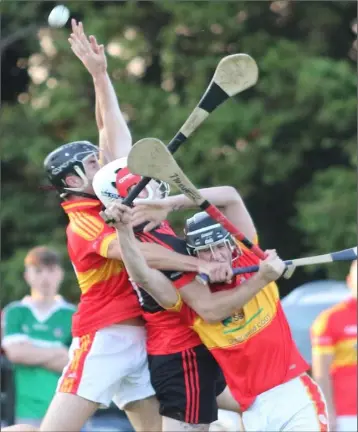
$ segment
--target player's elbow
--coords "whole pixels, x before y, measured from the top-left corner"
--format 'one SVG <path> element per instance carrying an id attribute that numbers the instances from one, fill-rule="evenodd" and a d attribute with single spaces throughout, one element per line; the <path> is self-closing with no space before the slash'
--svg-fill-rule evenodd
<path id="1" fill-rule="evenodd" d="M 206 322 L 210 324 L 216 323 L 216 322 L 220 321 L 220 317 L 218 313 L 213 305 L 208 303 L 207 304 L 203 303 L 201 305 L 197 305 L 195 309 L 195 310 L 202 319 Z"/>
<path id="2" fill-rule="evenodd" d="M 241 201 L 241 199 L 240 195 L 236 189 L 234 187 L 230 186 L 223 186 L 222 193 L 222 195 L 226 197 L 228 201 L 232 203 L 235 202 Z"/>
<path id="3" fill-rule="evenodd" d="M 230 313 L 226 310 L 221 311 L 214 303 L 201 308 L 201 313 L 198 314 L 202 317 L 205 321 L 210 324 L 214 324 L 220 322 L 224 320 L 229 316 L 230 316 Z"/>
<path id="4" fill-rule="evenodd" d="M 150 277 L 149 278 L 148 272 L 141 270 L 143 271 L 132 271 L 128 269 L 131 280 L 137 285 L 141 287 L 147 292 L 152 291 L 152 288 L 153 284 Z"/>
<path id="5" fill-rule="evenodd" d="M 156 291 L 156 287 L 157 281 L 156 274 L 148 266 L 139 266 L 133 267 L 127 266 L 127 269 L 131 278 L 134 283 L 144 289 L 149 294 Z"/>

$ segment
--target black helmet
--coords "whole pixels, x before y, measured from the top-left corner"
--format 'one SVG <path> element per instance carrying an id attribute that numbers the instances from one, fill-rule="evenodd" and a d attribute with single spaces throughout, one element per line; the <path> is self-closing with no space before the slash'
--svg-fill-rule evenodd
<path id="1" fill-rule="evenodd" d="M 184 231 L 188 250 L 190 254 L 195 254 L 198 250 L 207 248 L 223 242 L 227 242 L 231 248 L 236 246 L 231 234 L 219 223 L 214 220 L 205 212 L 200 212 L 186 220 Z"/>
<path id="2" fill-rule="evenodd" d="M 92 154 L 98 155 L 99 151 L 98 147 L 87 141 L 76 141 L 61 146 L 49 154 L 44 161 L 44 167 L 51 184 L 60 192 L 75 192 L 80 190 L 73 188 L 67 188 L 65 179 L 67 175 L 72 174 L 79 176 L 86 181 L 87 181 L 84 167 L 82 162 L 84 159 Z"/>

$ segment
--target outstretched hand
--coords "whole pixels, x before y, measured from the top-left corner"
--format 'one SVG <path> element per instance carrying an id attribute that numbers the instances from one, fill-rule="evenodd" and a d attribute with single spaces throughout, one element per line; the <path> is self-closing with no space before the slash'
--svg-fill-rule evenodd
<path id="1" fill-rule="evenodd" d="M 74 53 L 82 62 L 90 74 L 94 77 L 102 73 L 107 71 L 107 62 L 104 50 L 104 46 L 98 44 L 96 39 L 92 34 L 88 39 L 85 33 L 82 22 L 77 23 L 76 19 L 72 19 L 71 23 L 72 27 L 72 32 L 68 40 Z"/>

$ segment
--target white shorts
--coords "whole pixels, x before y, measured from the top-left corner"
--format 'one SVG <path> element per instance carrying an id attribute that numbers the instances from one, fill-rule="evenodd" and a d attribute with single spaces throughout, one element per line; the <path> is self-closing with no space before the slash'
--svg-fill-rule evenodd
<path id="1" fill-rule="evenodd" d="M 306 373 L 299 377 L 265 392 L 258 396 L 255 401 L 248 410 L 243 413 L 242 417 L 246 432 L 257 431 L 299 431 L 322 432 L 328 431 L 328 418 L 325 400 L 319 387 Z"/>
<path id="2" fill-rule="evenodd" d="M 336 430 L 339 432 L 353 432 L 357 431 L 357 416 L 338 416 L 336 419 Z"/>
<path id="3" fill-rule="evenodd" d="M 79 395 L 84 398 L 108 407 L 112 400 L 121 410 L 130 402 L 144 399 L 155 394 L 154 390 L 150 382 L 150 376 L 148 368 L 146 345 L 146 332 L 144 327 L 124 325 L 114 325 L 81 337 L 74 337 L 69 352 L 69 363 L 64 369 L 61 377 L 58 382 L 57 391 Z"/>

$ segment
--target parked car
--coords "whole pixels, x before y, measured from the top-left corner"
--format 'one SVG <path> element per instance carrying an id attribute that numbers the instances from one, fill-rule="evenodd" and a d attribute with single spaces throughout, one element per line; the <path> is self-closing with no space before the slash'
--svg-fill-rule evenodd
<path id="1" fill-rule="evenodd" d="M 309 364 L 311 364 L 311 353 L 310 330 L 311 325 L 320 312 L 349 297 L 350 293 L 345 283 L 340 281 L 330 280 L 321 280 L 312 282 L 306 283 L 294 289 L 292 292 L 282 299 L 282 305 L 286 315 L 292 331 L 293 337 L 301 353 Z"/>

